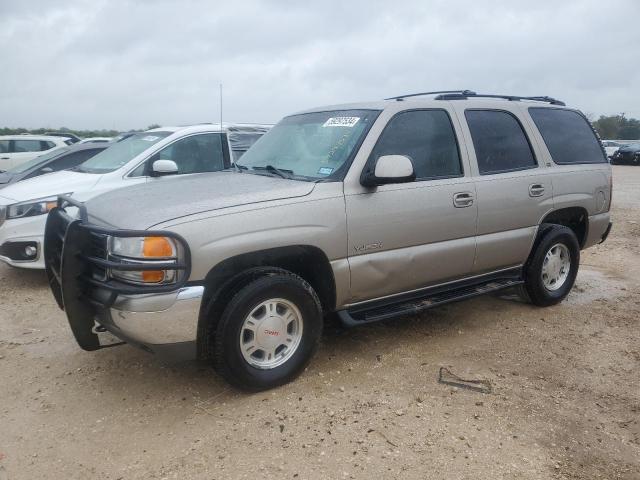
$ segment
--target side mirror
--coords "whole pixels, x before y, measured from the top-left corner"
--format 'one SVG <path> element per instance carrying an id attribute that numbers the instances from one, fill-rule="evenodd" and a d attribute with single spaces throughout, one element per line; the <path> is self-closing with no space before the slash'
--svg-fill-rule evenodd
<path id="1" fill-rule="evenodd" d="M 157 160 L 153 162 L 151 176 L 162 176 L 174 174 L 178 173 L 178 167 L 176 163 L 172 160 L 164 159 L 166 160 Z"/>
<path id="2" fill-rule="evenodd" d="M 363 172 L 360 182 L 364 187 L 373 187 L 388 184 L 405 183 L 414 181 L 416 177 L 412 161 L 410 158 L 404 155 L 384 155 L 379 157 L 371 167 Z"/>

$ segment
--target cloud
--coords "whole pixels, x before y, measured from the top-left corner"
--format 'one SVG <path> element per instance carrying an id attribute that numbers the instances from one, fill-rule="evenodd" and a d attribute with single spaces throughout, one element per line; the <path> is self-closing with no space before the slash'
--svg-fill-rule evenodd
<path id="1" fill-rule="evenodd" d="M 219 118 L 218 84 L 223 83 L 225 119 L 231 121 L 275 122 L 285 114 L 317 105 L 376 99 L 403 93 L 433 89 L 468 88 L 478 91 L 529 95 L 540 94 L 555 96 L 585 111 L 596 114 L 626 113 L 640 118 L 640 99 L 631 88 L 640 82 L 640 40 L 630 19 L 640 18 L 640 3 L 635 0 L 602 2 L 591 1 L 485 2 L 463 1 L 400 2 L 376 1 L 271 2 L 145 1 L 69 1 L 60 6 L 59 2 L 8 0 L 0 5 L 3 28 L 0 32 L 0 56 L 4 65 L 0 83 L 0 123 L 4 126 L 98 128 L 141 128 L 152 123 L 175 124 L 215 121 Z"/>

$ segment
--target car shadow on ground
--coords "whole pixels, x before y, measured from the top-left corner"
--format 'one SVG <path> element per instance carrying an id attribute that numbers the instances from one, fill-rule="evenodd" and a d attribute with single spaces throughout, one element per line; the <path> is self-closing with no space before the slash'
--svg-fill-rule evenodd
<path id="1" fill-rule="evenodd" d="M 519 308 L 527 308 L 515 293 L 506 292 L 498 296 L 489 296 L 434 308 L 422 313 L 354 328 L 344 328 L 334 315 L 327 319 L 321 344 L 315 356 L 299 379 L 280 388 L 294 392 L 316 383 L 320 372 L 346 371 L 353 365 L 364 371 L 393 356 L 401 344 L 406 351 L 419 351 L 426 343 L 441 344 L 458 337 L 461 331 L 470 332 L 503 320 L 496 317 L 478 319 L 479 313 L 503 309 L 505 301 Z M 101 389 L 116 397 L 123 391 L 136 393 L 158 401 L 169 401 L 176 396 L 191 398 L 195 405 L 210 409 L 221 403 L 234 403 L 263 393 L 254 394 L 232 388 L 218 375 L 209 363 L 192 361 L 175 363 L 169 363 L 131 346 L 126 345 L 103 350 L 94 354 L 88 363 L 95 366 L 99 365 Z"/>

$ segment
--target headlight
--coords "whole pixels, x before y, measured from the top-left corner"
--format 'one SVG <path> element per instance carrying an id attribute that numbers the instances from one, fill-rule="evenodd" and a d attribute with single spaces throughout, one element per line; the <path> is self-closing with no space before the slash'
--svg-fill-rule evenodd
<path id="1" fill-rule="evenodd" d="M 10 205 L 7 207 L 6 218 L 11 219 L 28 217 L 42 215 L 47 213 L 52 209 L 57 206 L 57 195 L 55 196 L 47 197 L 23 202 Z M 70 195 L 68 192 L 63 195 Z"/>
<path id="2" fill-rule="evenodd" d="M 168 263 L 174 264 L 178 262 L 179 253 L 177 244 L 172 238 L 161 236 L 135 237 L 121 237 L 111 236 L 109 240 L 109 249 L 110 259 L 125 265 L 143 265 L 147 267 L 155 264 Z M 138 270 L 122 270 L 113 268 L 110 273 L 110 277 L 138 284 L 167 284 L 174 283 L 176 279 L 176 270 L 153 269 Z"/>

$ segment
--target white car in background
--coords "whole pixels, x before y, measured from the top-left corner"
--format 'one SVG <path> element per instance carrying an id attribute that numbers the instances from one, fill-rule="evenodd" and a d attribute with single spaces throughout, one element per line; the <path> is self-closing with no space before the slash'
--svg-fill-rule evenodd
<path id="1" fill-rule="evenodd" d="M 165 175 L 193 174 L 223 170 L 231 167 L 234 159 L 238 158 L 261 136 L 271 127 L 263 125 L 242 124 L 226 125 L 203 124 L 194 126 L 176 127 L 163 127 L 135 134 L 111 146 L 73 169 L 44 175 L 8 186 L 0 192 L 0 260 L 15 267 L 44 269 L 42 251 L 44 230 L 48 211 L 55 206 L 59 195 L 68 194 L 83 202 L 104 192 L 131 185 L 148 182 L 162 182 Z M 113 205 L 114 209 L 135 209 L 135 205 Z"/>
<path id="2" fill-rule="evenodd" d="M 4 171 L 13 168 L 38 156 L 57 148 L 63 147 L 69 145 L 69 139 L 57 136 L 47 136 L 22 134 L 20 135 L 8 135 L 0 136 L 0 171 Z"/>
<path id="3" fill-rule="evenodd" d="M 602 140 L 602 144 L 605 150 L 606 154 L 609 159 L 611 159 L 615 152 L 620 148 L 627 145 L 626 143 L 620 143 L 619 141 L 607 140 Z"/>

